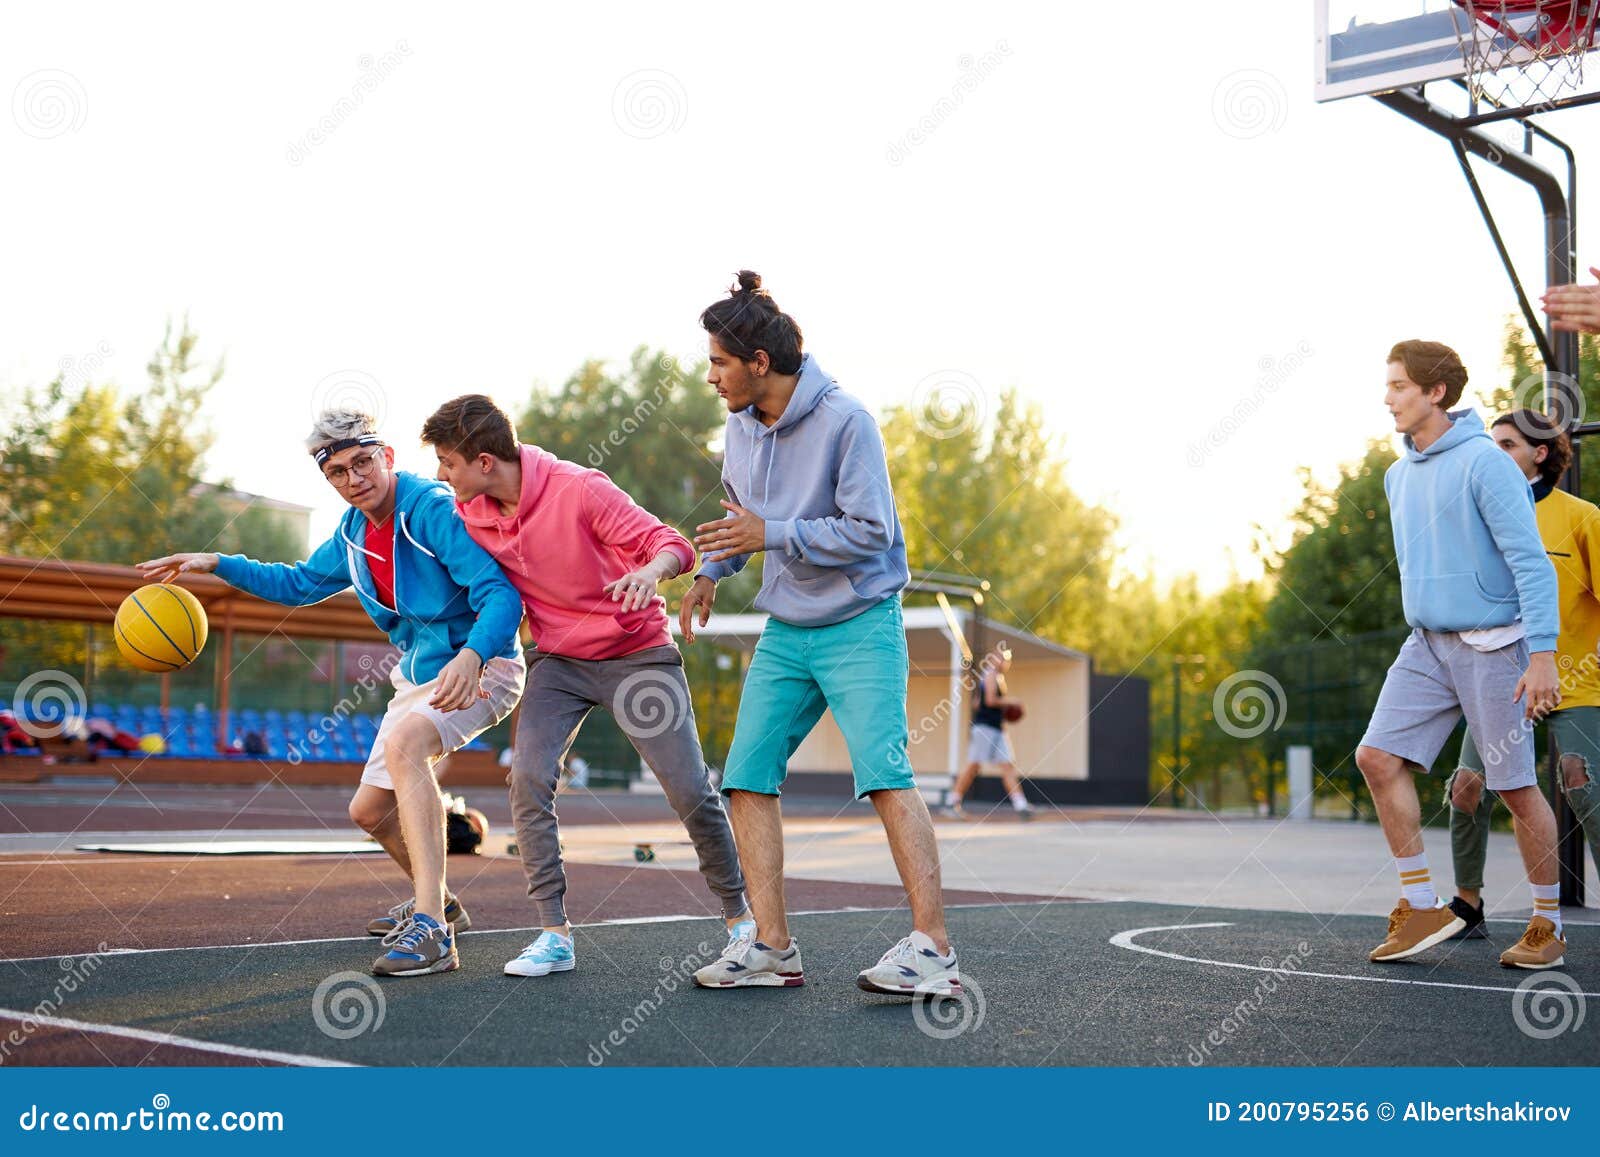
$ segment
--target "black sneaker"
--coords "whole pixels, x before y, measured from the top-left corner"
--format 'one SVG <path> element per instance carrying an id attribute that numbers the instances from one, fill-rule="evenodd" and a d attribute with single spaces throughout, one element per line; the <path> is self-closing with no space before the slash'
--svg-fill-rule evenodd
<path id="1" fill-rule="evenodd" d="M 1453 913 L 1465 922 L 1465 927 L 1450 937 L 1451 940 L 1486 939 L 1484 908 L 1481 901 L 1475 908 L 1458 896 L 1450 899 L 1449 906 Z"/>

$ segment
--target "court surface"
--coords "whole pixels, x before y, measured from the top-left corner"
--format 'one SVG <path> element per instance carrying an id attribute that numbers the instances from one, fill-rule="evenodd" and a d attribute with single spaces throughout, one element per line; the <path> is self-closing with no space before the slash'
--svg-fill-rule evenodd
<path id="1" fill-rule="evenodd" d="M 1569 966 L 1558 978 L 1499 969 L 1495 956 L 1522 928 L 1514 914 L 1490 922 L 1491 939 L 1438 948 L 1415 962 L 1379 967 L 1365 961 L 1384 924 L 1367 911 L 1321 912 L 1235 904 L 1239 884 L 1208 904 L 1110 896 L 1096 884 L 1101 848 L 1182 846 L 1203 830 L 1163 816 L 1075 811 L 1021 825 L 1005 810 L 968 824 L 943 823 L 952 934 L 970 990 L 964 1002 L 911 1002 L 861 993 L 853 977 L 909 928 L 901 890 L 865 852 L 875 822 L 869 809 L 832 801 L 784 800 L 792 852 L 788 896 L 808 982 L 800 989 L 695 990 L 687 976 L 719 951 L 725 937 L 687 848 L 662 842 L 654 864 L 632 860 L 634 838 L 671 831 L 659 798 L 578 794 L 562 801 L 579 969 L 543 979 L 508 978 L 499 969 L 532 935 L 519 862 L 503 853 L 506 815 L 492 792 L 470 793 L 496 826 L 489 855 L 450 858 L 450 879 L 475 918 L 460 942 L 463 968 L 445 976 L 377 981 L 364 973 L 379 947 L 360 927 L 403 894 L 403 880 L 382 855 L 209 856 L 76 853 L 75 844 L 119 832 L 127 840 L 232 838 L 275 833 L 349 841 L 343 794 L 331 790 L 45 785 L 0 787 L 0 1027 L 0 1064 L 884 1065 L 1181 1065 L 1600 1064 L 1600 926 L 1569 926 Z M 1276 826 L 1237 828 L 1270 862 Z M 1383 858 L 1375 847 L 1349 875 L 1356 895 Z M 1331 827 L 1315 839 L 1376 839 L 1375 829 Z M 993 862 L 1006 890 L 971 886 Z"/>

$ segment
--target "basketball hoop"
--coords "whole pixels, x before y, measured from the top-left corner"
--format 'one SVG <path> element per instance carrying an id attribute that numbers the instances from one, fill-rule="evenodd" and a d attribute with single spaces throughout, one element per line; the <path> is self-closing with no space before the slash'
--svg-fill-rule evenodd
<path id="1" fill-rule="evenodd" d="M 1466 70 L 1466 82 L 1474 102 L 1487 102 L 1497 107 L 1516 106 L 1537 109 L 1582 86 L 1584 56 L 1595 46 L 1594 31 L 1600 0 L 1500 0 L 1493 2 L 1454 0 L 1465 16 L 1458 13 L 1455 26 Z"/>

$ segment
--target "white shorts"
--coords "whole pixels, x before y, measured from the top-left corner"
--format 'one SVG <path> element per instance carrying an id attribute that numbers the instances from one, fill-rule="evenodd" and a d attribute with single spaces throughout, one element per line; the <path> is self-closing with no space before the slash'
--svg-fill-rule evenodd
<path id="1" fill-rule="evenodd" d="M 438 678 L 422 684 L 413 684 L 402 675 L 397 664 L 390 676 L 395 692 L 384 715 L 359 782 L 386 790 L 395 790 L 385 762 L 385 739 L 398 722 L 412 713 L 429 718 L 438 732 L 442 746 L 441 758 L 457 750 L 510 714 L 522 695 L 526 671 L 524 660 L 520 655 L 490 659 L 484 666 L 479 684 L 489 698 L 479 698 L 471 707 L 443 713 L 427 703 L 437 687 Z"/>
<path id="2" fill-rule="evenodd" d="M 969 763 L 1008 764 L 1016 763 L 1008 738 L 1002 730 L 988 725 L 975 723 L 971 727 L 968 750 L 968 759 Z"/>

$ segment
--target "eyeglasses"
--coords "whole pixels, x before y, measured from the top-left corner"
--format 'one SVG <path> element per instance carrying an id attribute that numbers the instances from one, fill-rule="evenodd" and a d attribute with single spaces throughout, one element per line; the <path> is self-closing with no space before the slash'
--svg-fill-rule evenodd
<path id="1" fill-rule="evenodd" d="M 364 478 L 370 476 L 384 461 L 381 451 L 365 453 L 349 461 L 347 465 L 340 465 L 324 472 L 326 477 L 334 486 L 342 489 L 347 485 L 351 474 Z"/>

